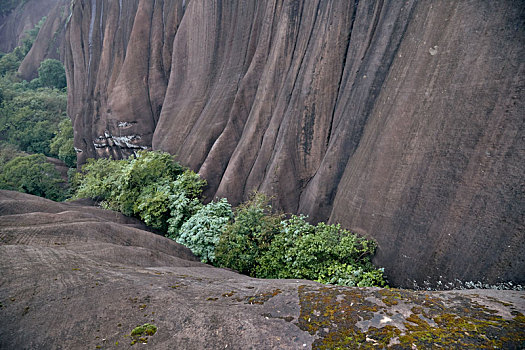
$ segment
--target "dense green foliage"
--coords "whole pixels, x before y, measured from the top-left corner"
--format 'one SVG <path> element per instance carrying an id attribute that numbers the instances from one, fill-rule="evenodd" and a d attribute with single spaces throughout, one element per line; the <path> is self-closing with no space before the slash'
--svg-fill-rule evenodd
<path id="1" fill-rule="evenodd" d="M 40 65 L 38 72 L 38 86 L 44 87 L 62 89 L 66 87 L 66 76 L 64 67 L 60 61 L 53 59 L 45 59 Z"/>
<path id="2" fill-rule="evenodd" d="M 0 79 L 0 133 L 3 140 L 16 146 L 23 151 L 33 153 L 40 153 L 50 156 L 58 156 L 58 154 L 51 151 L 50 145 L 61 122 L 67 118 L 66 113 L 67 97 L 65 93 L 54 89 L 42 89 L 34 90 L 27 87 L 27 83 L 15 83 L 5 77 Z M 71 141 L 71 150 L 74 152 Z"/>
<path id="3" fill-rule="evenodd" d="M 8 75 L 12 76 L 15 74 L 24 58 L 30 50 L 37 36 L 40 29 L 44 23 L 47 17 L 43 17 L 35 26 L 35 27 L 29 30 L 25 34 L 25 36 L 22 40 L 21 45 L 17 47 L 11 52 L 4 55 L 0 58 L 0 76 Z M 0 4 L 0 12 L 2 6 Z"/>
<path id="4" fill-rule="evenodd" d="M 289 219 L 282 221 L 282 231 L 275 236 L 268 249 L 260 259 L 256 272 L 256 277 L 267 278 L 302 278 L 327 283 L 354 286 L 368 286 L 372 285 L 381 286 L 385 284 L 382 271 L 374 267 L 370 260 L 376 247 L 373 242 L 353 234 L 337 225 L 329 225 L 322 222 L 315 226 L 307 223 L 304 216 L 293 216 Z"/>
<path id="5" fill-rule="evenodd" d="M 249 201 L 238 206 L 235 211 L 235 220 L 226 226 L 216 249 L 216 258 L 219 265 L 231 268 L 248 275 L 253 276 L 257 275 L 256 271 L 259 266 L 262 256 L 267 252 L 274 237 L 280 233 L 282 228 L 281 221 L 284 219 L 282 215 L 273 214 L 268 198 L 262 194 L 253 194 Z"/>
<path id="6" fill-rule="evenodd" d="M 54 137 L 51 141 L 50 146 L 50 153 L 58 156 L 58 159 L 62 160 L 65 164 L 71 168 L 76 166 L 76 153 L 73 144 L 73 129 L 71 121 L 69 118 L 64 118 L 58 125 L 58 131 Z"/>
<path id="7" fill-rule="evenodd" d="M 196 198 L 200 195 L 205 182 L 194 173 L 178 164 L 168 153 L 139 151 L 136 156 L 123 160 L 115 161 L 106 159 L 90 160 L 82 167 L 75 180 L 79 185 L 75 197 L 87 197 L 99 200 L 105 208 L 121 211 L 127 215 L 135 215 L 144 220 L 146 224 L 167 232 L 171 230 L 174 236 L 183 223 L 197 210 L 200 203 Z M 181 219 L 175 222 L 169 220 L 181 215 Z"/>
<path id="8" fill-rule="evenodd" d="M 204 263 L 215 263 L 215 248 L 219 242 L 224 227 L 232 219 L 233 215 L 231 205 L 224 198 L 216 202 L 212 202 L 202 207 L 181 226 L 179 237 L 175 239 L 178 243 L 182 244 L 191 249 L 194 254 L 201 259 Z"/>
<path id="9" fill-rule="evenodd" d="M 327 283 L 357 286 L 385 286 L 382 270 L 375 267 L 370 261 L 376 247 L 374 243 L 351 233 L 338 226 L 322 223 L 310 225 L 303 216 L 292 216 L 288 220 L 282 215 L 274 214 L 267 198 L 259 194 L 254 195 L 249 201 L 239 206 L 234 213 L 226 199 L 221 199 L 205 205 L 198 200 L 205 182 L 195 173 L 181 166 L 168 153 L 139 151 L 137 155 L 126 160 L 115 161 L 104 159 L 88 161 L 76 178 L 78 185 L 75 197 L 89 197 L 99 200 L 105 207 L 139 217 L 147 224 L 163 231 L 167 236 L 188 247 L 201 261 L 233 269 L 252 276 L 264 278 L 303 278 Z"/>
<path id="10" fill-rule="evenodd" d="M 0 141 L 10 144 L 16 149 L 23 152 L 43 154 L 47 156 L 59 158 L 69 166 L 74 168 L 76 161 L 76 156 L 73 145 L 73 130 L 70 120 L 66 117 L 67 98 L 65 90 L 65 75 L 63 65 L 57 60 L 44 60 L 39 70 L 41 77 L 30 82 L 20 80 L 16 75 L 18 67 L 32 45 L 45 20 L 45 16 L 35 27 L 27 32 L 21 46 L 17 47 L 10 53 L 3 55 L 0 59 Z M 49 86 L 42 89 L 41 86 Z M 3 160 L 2 165 L 7 162 Z"/>
<path id="11" fill-rule="evenodd" d="M 73 145 L 73 132 L 70 120 L 66 116 L 67 95 L 64 89 L 60 90 L 52 88 L 39 88 L 42 84 L 39 78 L 31 82 L 21 81 L 17 76 L 17 69 L 32 45 L 45 19 L 45 16 L 36 27 L 28 31 L 20 46 L 0 57 L 0 188 L 19 191 L 44 197 L 54 200 L 65 200 L 67 192 L 66 185 L 52 164 L 48 162 L 46 156 L 57 157 L 71 167 L 75 166 L 76 156 Z M 64 88 L 63 67 L 59 61 L 44 61 L 39 72 L 47 81 L 45 85 Z"/>
<path id="12" fill-rule="evenodd" d="M 35 155 L 17 156 L 8 161 L 4 164 L 0 164 L 0 189 L 13 190 L 39 196 L 58 201 L 65 199 L 65 191 L 63 187 L 63 182 L 53 165 L 49 163 L 44 155 L 40 154 L 33 154 Z"/>

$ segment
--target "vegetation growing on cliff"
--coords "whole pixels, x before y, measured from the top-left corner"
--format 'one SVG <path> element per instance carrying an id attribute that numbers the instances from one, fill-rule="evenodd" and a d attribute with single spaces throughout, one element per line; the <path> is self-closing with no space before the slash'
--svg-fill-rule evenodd
<path id="1" fill-rule="evenodd" d="M 21 3 L 23 4 L 27 2 L 27 0 L 2 0 L 0 3 L 0 16 L 4 16 L 11 12 L 14 9 Z"/>
<path id="2" fill-rule="evenodd" d="M 0 159 L 0 189 L 15 190 L 40 196 L 55 200 L 63 200 L 66 196 L 65 184 L 52 164 L 47 162 L 46 156 L 60 159 L 69 167 L 76 166 L 76 155 L 73 145 L 73 131 L 71 122 L 66 115 L 67 98 L 65 88 L 65 73 L 62 64 L 55 60 L 45 60 L 40 66 L 39 77 L 30 82 L 20 80 L 17 75 L 17 70 L 21 62 L 30 49 L 45 19 L 44 17 L 35 28 L 28 31 L 22 45 L 0 58 L 0 150 L 1 154 Z"/>
<path id="3" fill-rule="evenodd" d="M 383 271 L 372 264 L 370 259 L 376 249 L 374 243 L 351 233 L 338 226 L 322 223 L 311 225 L 304 216 L 291 216 L 288 220 L 284 215 L 273 213 L 269 200 L 263 194 L 257 194 L 233 211 L 225 198 L 204 205 L 199 198 L 206 183 L 196 174 L 177 163 L 170 154 L 159 152 L 139 151 L 136 155 L 125 160 L 90 159 L 76 176 L 76 198 L 88 197 L 100 201 L 103 207 L 139 217 L 152 227 L 162 230 L 167 236 L 188 247 L 204 262 L 233 269 L 251 276 L 263 278 L 302 278 L 327 283 L 355 286 L 386 286 Z"/>

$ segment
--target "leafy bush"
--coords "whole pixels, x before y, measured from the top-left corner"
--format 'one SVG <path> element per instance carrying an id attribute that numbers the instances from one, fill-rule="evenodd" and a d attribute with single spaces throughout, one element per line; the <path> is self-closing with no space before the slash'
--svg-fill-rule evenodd
<path id="1" fill-rule="evenodd" d="M 221 237 L 216 250 L 217 265 L 228 267 L 236 270 L 241 273 L 253 276 L 255 276 L 260 257 L 267 251 L 274 237 L 280 232 L 282 216 L 280 215 L 272 214 L 272 209 L 269 204 L 269 200 L 264 194 L 253 194 L 249 201 L 236 208 L 234 222 L 227 225 Z"/>
<path id="2" fill-rule="evenodd" d="M 82 167 L 82 171 L 76 175 L 75 180 L 77 184 L 75 198 L 88 197 L 101 201 L 105 208 L 117 210 L 129 216 L 135 215 L 141 218 L 147 224 L 164 232 L 169 232 L 172 237 L 176 239 L 178 231 L 184 222 L 188 219 L 199 209 L 201 205 L 198 199 L 206 182 L 193 172 L 183 167 L 168 153 L 139 151 L 136 156 L 125 160 L 115 161 L 106 159 L 90 160 Z"/>
<path id="3" fill-rule="evenodd" d="M 257 277 L 266 278 L 303 278 L 325 283 L 343 284 L 353 286 L 383 286 L 387 283 L 383 280 L 382 271 L 374 267 L 370 260 L 375 251 L 375 243 L 353 234 L 337 225 L 330 225 L 323 223 L 314 226 L 305 221 L 305 216 L 293 216 L 288 220 L 283 220 L 281 233 L 275 236 L 269 248 L 260 260 L 256 273 Z"/>
<path id="4" fill-rule="evenodd" d="M 113 206 L 111 203 L 115 201 L 119 193 L 119 183 L 124 161 L 118 161 L 106 159 L 88 159 L 86 163 L 82 166 L 82 171 L 75 174 L 74 181 L 77 185 L 77 189 L 74 198 L 91 198 L 99 201 L 103 201 L 105 207 L 118 209 L 117 205 Z"/>
<path id="5" fill-rule="evenodd" d="M 215 260 L 215 248 L 218 243 L 223 230 L 226 225 L 232 219 L 233 215 L 231 207 L 227 200 L 223 198 L 216 202 L 212 202 L 204 206 L 200 209 L 187 221 L 183 224 L 180 230 L 180 235 L 175 241 L 186 246 L 198 257 L 205 263 L 213 263 Z"/>
<path id="6" fill-rule="evenodd" d="M 165 179 L 154 183 L 142 189 L 133 211 L 138 214 L 145 223 L 153 227 L 169 233 L 171 238 L 178 238 L 178 232 L 183 223 L 189 219 L 198 210 L 203 206 L 198 199 L 206 182 L 201 180 L 198 175 L 191 171 L 187 170 L 176 177 L 176 181 L 172 181 Z"/>
<path id="7" fill-rule="evenodd" d="M 104 159 L 88 161 L 76 178 L 78 185 L 76 197 L 90 197 L 103 201 L 105 207 L 118 210 L 127 215 L 137 215 L 149 225 L 166 232 L 169 237 L 186 246 L 204 262 L 234 269 L 242 273 L 261 278 L 302 278 L 327 283 L 355 286 L 385 286 L 382 270 L 375 267 L 370 261 L 375 249 L 375 243 L 353 234 L 336 225 L 321 223 L 314 225 L 309 224 L 304 216 L 293 216 L 285 220 L 282 215 L 273 214 L 267 196 L 254 194 L 249 201 L 239 206 L 233 214 L 230 204 L 224 199 L 204 205 L 198 200 L 205 182 L 195 173 L 182 167 L 167 153 L 142 151 L 128 160 L 114 161 Z"/>
<path id="8" fill-rule="evenodd" d="M 42 61 L 39 68 L 38 67 L 39 82 L 42 87 L 45 87 L 61 89 L 66 87 L 66 76 L 64 67 L 60 61 L 53 59 L 47 59 Z"/>
<path id="9" fill-rule="evenodd" d="M 71 121 L 69 118 L 65 118 L 58 125 L 58 131 L 54 137 L 51 141 L 50 146 L 50 153 L 57 156 L 61 160 L 70 167 L 76 167 L 76 153 L 73 144 L 73 129 Z"/>
<path id="10" fill-rule="evenodd" d="M 0 189 L 14 190 L 47 198 L 56 201 L 60 201 L 65 199 L 65 191 L 62 186 L 63 182 L 58 173 L 52 164 L 48 163 L 45 156 L 40 154 L 25 156 L 17 156 L 1 166 L 0 171 Z"/>

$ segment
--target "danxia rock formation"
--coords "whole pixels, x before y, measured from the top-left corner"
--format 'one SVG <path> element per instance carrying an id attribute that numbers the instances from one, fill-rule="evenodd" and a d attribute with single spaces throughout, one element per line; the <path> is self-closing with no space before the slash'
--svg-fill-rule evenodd
<path id="1" fill-rule="evenodd" d="M 41 198 L 10 191 L 0 191 L 0 349 L 111 349 L 130 348 L 173 349 L 342 349 L 375 348 L 409 349 L 418 348 L 475 349 L 490 348 L 521 349 L 525 341 L 525 292 L 488 290 L 429 292 L 392 289 L 335 287 L 302 280 L 263 280 L 250 278 L 224 269 L 218 269 L 198 262 L 188 249 L 169 239 L 144 230 L 140 222 L 117 213 L 89 206 L 85 202 L 57 203 Z M 146 323 L 156 325 L 156 333 L 149 336 L 132 336 L 132 330 Z"/>
<path id="2" fill-rule="evenodd" d="M 38 69 L 42 61 L 49 58 L 60 60 L 64 60 L 65 50 L 65 37 L 66 27 L 70 14 L 70 5 L 71 1 L 67 0 L 57 0 L 54 7 L 50 7 L 44 23 L 39 31 L 38 35 L 31 49 L 22 62 L 19 68 L 19 74 L 21 78 L 30 81 L 38 76 Z"/>
<path id="3" fill-rule="evenodd" d="M 478 2 L 434 1 L 224 1 L 140 0 L 128 1 L 74 0 L 66 35 L 66 59 L 69 93 L 69 114 L 73 121 L 79 164 L 91 157 L 126 157 L 140 149 L 158 149 L 175 154 L 182 163 L 199 172 L 208 182 L 207 199 L 225 196 L 235 205 L 255 189 L 276 197 L 273 205 L 287 212 L 308 214 L 313 221 L 328 219 L 376 240 L 380 246 L 375 261 L 384 267 L 394 286 L 471 280 L 492 283 L 508 281 L 525 282 L 525 202 L 523 176 L 525 172 L 524 103 L 525 7 L 518 1 Z"/>
<path id="4" fill-rule="evenodd" d="M 49 13 L 50 9 L 54 7 L 60 0 L 21 0 L 17 1 L 6 1 L 16 5 L 10 11 L 6 11 L 3 15 L 0 12 L 0 51 L 6 53 L 12 51 L 15 47 L 20 45 L 25 36 L 25 32 L 32 29 L 41 19 Z"/>

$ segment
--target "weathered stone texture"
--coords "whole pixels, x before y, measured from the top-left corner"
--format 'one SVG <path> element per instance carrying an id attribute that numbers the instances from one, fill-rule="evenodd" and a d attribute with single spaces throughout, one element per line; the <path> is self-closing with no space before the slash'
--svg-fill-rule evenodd
<path id="1" fill-rule="evenodd" d="M 453 349 L 521 349 L 525 343 L 525 292 L 484 290 L 429 292 L 393 289 L 335 287 L 302 280 L 259 280 L 199 263 L 188 249 L 167 238 L 142 230 L 143 226 L 136 220 L 117 213 L 87 206 L 85 202 L 59 203 L 17 192 L 0 191 L 0 349 L 64 349 L 129 348 L 134 339 L 139 342 L 131 348 L 172 349 L 384 349 L 440 348 Z M 131 330 L 145 323 L 153 323 L 158 331 L 150 337 L 130 337 Z"/>
<path id="2" fill-rule="evenodd" d="M 0 51 L 4 52 L 4 53 L 12 51 L 15 47 L 20 45 L 25 36 L 25 32 L 31 29 L 41 20 L 43 16 L 46 16 L 49 12 L 60 0 L 29 0 L 25 1 L 19 1 L 19 5 L 10 12 L 3 16 L 0 16 Z"/>
<path id="3" fill-rule="evenodd" d="M 58 0 L 54 6 L 47 10 L 46 20 L 41 28 L 35 41 L 32 47 L 20 65 L 18 72 L 21 78 L 29 81 L 38 77 L 38 69 L 42 61 L 46 59 L 55 59 L 63 61 L 65 52 L 65 36 L 66 26 L 70 13 L 70 0 Z"/>
<path id="4" fill-rule="evenodd" d="M 439 1 L 301 1 L 277 0 L 263 1 L 142 0 L 126 1 L 76 0 L 68 27 L 66 60 L 69 89 L 69 115 L 73 118 L 80 164 L 88 157 L 124 157 L 141 148 L 161 149 L 177 155 L 181 162 L 199 172 L 209 182 L 206 197 L 225 196 L 237 204 L 255 189 L 275 196 L 275 205 L 285 211 L 306 213 L 315 221 L 327 219 L 376 239 L 380 246 L 376 261 L 385 266 L 393 284 L 407 286 L 415 282 L 461 279 L 493 283 L 508 280 L 525 283 L 525 244 L 523 176 L 525 172 L 523 130 L 524 114 L 523 72 L 525 7 L 518 1 L 478 2 Z"/>

